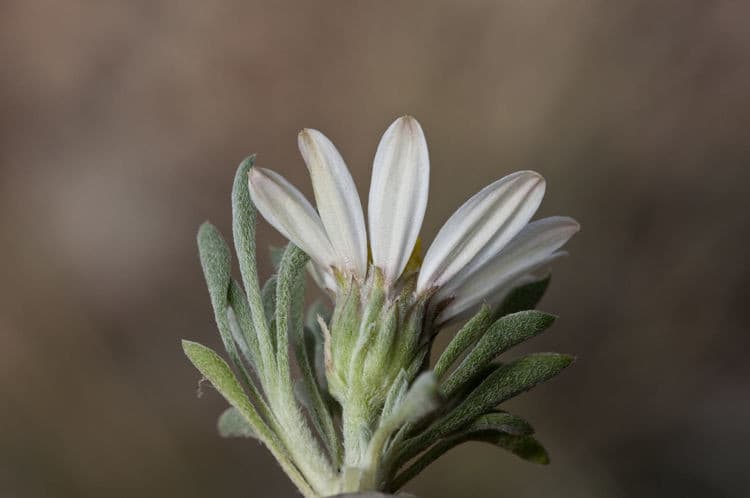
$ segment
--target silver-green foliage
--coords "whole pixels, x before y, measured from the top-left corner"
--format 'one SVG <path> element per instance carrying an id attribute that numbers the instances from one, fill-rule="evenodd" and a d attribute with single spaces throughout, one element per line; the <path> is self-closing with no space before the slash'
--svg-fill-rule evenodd
<path id="1" fill-rule="evenodd" d="M 253 163 L 253 156 L 243 162 L 236 173 L 232 196 L 234 241 L 242 284 L 231 278 L 231 251 L 215 226 L 204 222 L 198 233 L 199 253 L 217 325 L 229 362 L 208 348 L 191 341 L 183 340 L 183 348 L 190 361 L 231 405 L 218 419 L 218 432 L 224 437 L 251 437 L 265 444 L 304 496 L 315 497 L 358 491 L 396 491 L 447 450 L 465 441 L 485 441 L 532 462 L 546 464 L 550 460 L 542 445 L 534 438 L 532 426 L 519 417 L 497 409 L 501 403 L 558 374 L 573 361 L 570 356 L 551 353 L 533 354 L 498 364 L 498 355 L 549 328 L 555 317 L 533 310 L 548 284 L 548 278 L 515 289 L 496 310 L 484 307 L 458 331 L 431 371 L 427 360 L 437 331 L 429 295 L 415 296 L 413 278 L 408 278 L 395 296 L 387 293 L 378 268 L 371 268 L 366 283 L 341 277 L 332 314 L 319 302 L 303 312 L 306 255 L 293 245 L 273 253 L 276 273 L 261 286 L 257 273 L 255 230 L 256 212 L 247 189 L 247 175 Z"/>

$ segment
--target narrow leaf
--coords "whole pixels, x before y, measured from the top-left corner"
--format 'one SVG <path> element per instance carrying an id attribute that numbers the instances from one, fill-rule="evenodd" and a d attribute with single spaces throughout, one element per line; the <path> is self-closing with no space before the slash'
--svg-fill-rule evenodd
<path id="1" fill-rule="evenodd" d="M 530 462 L 545 465 L 549 464 L 550 460 L 547 451 L 538 440 L 531 436 L 516 436 L 500 432 L 488 432 L 477 436 L 476 440 L 490 443 L 505 449 L 519 457 Z"/>
<path id="2" fill-rule="evenodd" d="M 304 283 L 304 269 L 309 257 L 300 249 L 290 243 L 284 253 L 279 269 L 276 297 L 277 305 L 276 312 L 280 378 L 284 383 L 289 377 L 289 360 L 288 355 L 281 356 L 291 338 L 302 377 L 302 382 L 297 389 L 299 393 L 304 393 L 305 405 L 315 426 L 322 438 L 335 465 L 339 465 L 340 453 L 338 437 L 329 406 L 321 393 L 318 380 L 313 368 L 313 361 L 310 357 L 306 343 L 303 321 Z"/>
<path id="3" fill-rule="evenodd" d="M 183 339 L 182 343 L 184 352 L 193 364 L 201 373 L 231 405 L 239 411 L 261 440 L 269 449 L 287 474 L 302 492 L 307 496 L 313 496 L 315 493 L 302 475 L 292 463 L 286 450 L 279 440 L 276 434 L 269 429 L 243 392 L 242 388 L 229 367 L 214 351 L 200 344 Z"/>
<path id="4" fill-rule="evenodd" d="M 479 415 L 493 408 L 499 404 L 557 375 L 574 360 L 571 356 L 553 353 L 537 353 L 526 356 L 500 367 L 475 389 L 463 403 L 441 423 L 438 432 L 446 434 L 472 421 Z"/>
<path id="5" fill-rule="evenodd" d="M 496 321 L 481 338 L 476 345 L 444 383 L 442 387 L 445 395 L 450 396 L 465 382 L 469 380 L 500 354 L 514 346 L 534 336 L 548 328 L 554 322 L 555 316 L 533 310 L 529 310 L 508 315 Z"/>
<path id="6" fill-rule="evenodd" d="M 255 332 L 251 311 L 244 291 L 236 281 L 232 279 L 230 286 L 228 295 L 229 305 L 232 310 L 241 334 L 242 340 L 235 336 L 236 342 L 243 348 L 247 348 L 248 362 L 250 362 L 258 372 L 258 365 L 262 365 L 260 358 L 260 354 L 257 335 Z M 232 325 L 231 319 L 229 320 L 230 326 Z"/>
<path id="7" fill-rule="evenodd" d="M 254 164 L 255 156 L 250 156 L 241 163 L 236 172 L 233 185 L 232 196 L 233 237 L 244 288 L 246 293 L 261 354 L 262 370 L 269 376 L 271 371 L 269 367 L 273 362 L 275 357 L 271 340 L 269 324 L 265 317 L 257 271 L 255 231 L 257 212 L 251 200 L 248 187 L 248 173 Z M 264 385 L 269 385 L 270 379 L 264 378 Z"/>
<path id="8" fill-rule="evenodd" d="M 237 330 L 233 332 L 228 305 L 228 293 L 230 285 L 231 259 L 229 248 L 216 227 L 207 222 L 200 226 L 197 238 L 201 263 L 208 288 L 216 321 L 224 347 L 228 354 L 232 364 L 241 374 L 246 387 L 250 390 L 253 400 L 257 403 L 260 397 L 255 385 L 239 355 L 235 342 L 235 336 L 239 335 Z"/>
<path id="9" fill-rule="evenodd" d="M 434 369 L 435 374 L 438 379 L 442 379 L 458 358 L 472 345 L 477 341 L 491 323 L 490 317 L 491 313 L 488 307 L 483 306 L 478 313 L 465 324 L 454 337 L 441 355 Z"/>
<path id="10" fill-rule="evenodd" d="M 440 440 L 421 455 L 407 468 L 389 482 L 389 490 L 394 491 L 398 490 L 446 452 L 465 442 L 474 441 L 486 442 L 505 449 L 530 462 L 541 464 L 548 464 L 549 460 L 546 450 L 536 439 L 529 435 L 515 435 L 507 433 L 502 427 L 498 428 L 488 424 L 486 419 L 481 418 L 461 432 Z"/>
<path id="11" fill-rule="evenodd" d="M 285 384 L 290 378 L 288 346 L 289 342 L 290 327 L 295 327 L 294 320 L 291 320 L 292 308 L 299 305 L 294 302 L 297 287 L 304 281 L 304 266 L 308 260 L 308 256 L 296 246 L 290 243 L 287 247 L 281 261 L 279 273 L 277 277 L 276 294 L 276 328 L 277 362 L 280 378 Z"/>
<path id="12" fill-rule="evenodd" d="M 533 427 L 526 421 L 520 417 L 503 411 L 498 411 L 483 415 L 477 418 L 471 425 L 472 430 L 493 430 L 516 436 L 526 436 L 534 433 Z"/>
<path id="13" fill-rule="evenodd" d="M 237 409 L 258 435 L 269 435 L 270 431 L 248 399 L 239 383 L 231 370 L 224 360 L 212 350 L 192 341 L 183 340 L 182 343 L 184 352 L 193 364 L 201 373 L 233 407 Z"/>
<path id="14" fill-rule="evenodd" d="M 481 415 L 488 412 L 501 403 L 557 375 L 574 360 L 571 356 L 553 353 L 538 353 L 526 356 L 497 368 L 460 404 L 422 433 L 404 442 L 397 461 L 402 463 L 412 458 L 439 439 L 468 426 Z"/>
<path id="15" fill-rule="evenodd" d="M 200 227 L 197 238 L 200 259 L 212 304 L 217 315 L 222 314 L 225 310 L 231 270 L 231 255 L 228 247 L 217 228 L 208 222 L 204 222 Z"/>

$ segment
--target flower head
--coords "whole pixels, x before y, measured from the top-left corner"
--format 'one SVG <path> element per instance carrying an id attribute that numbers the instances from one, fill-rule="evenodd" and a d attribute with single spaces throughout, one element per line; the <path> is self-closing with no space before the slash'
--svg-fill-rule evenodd
<path id="1" fill-rule="evenodd" d="M 336 147 L 318 130 L 302 130 L 298 143 L 311 177 L 316 207 L 278 173 L 253 166 L 253 156 L 239 166 L 232 191 L 233 233 L 243 284 L 232 280 L 231 251 L 215 227 L 205 222 L 198 234 L 199 252 L 220 336 L 229 357 L 229 364 L 208 348 L 187 340 L 182 344 L 190 360 L 232 405 L 219 419 L 220 434 L 257 438 L 265 444 L 306 498 L 317 498 L 344 492 L 398 490 L 439 455 L 464 441 L 481 439 L 537 463 L 548 463 L 547 455 L 527 421 L 497 408 L 501 403 L 557 375 L 573 361 L 571 356 L 552 353 L 532 354 L 500 363 L 493 360 L 514 346 L 544 331 L 555 317 L 534 309 L 547 284 L 540 276 L 562 253 L 560 249 L 580 227 L 571 217 L 552 217 L 530 222 L 542 200 L 546 183 L 539 173 L 522 170 L 495 181 L 467 200 L 444 224 L 422 258 L 419 234 L 427 205 L 429 178 L 429 157 L 423 130 L 415 119 L 406 115 L 389 126 L 376 149 L 368 201 L 367 223 L 353 179 Z M 261 286 L 257 269 L 255 232 L 256 210 L 290 241 L 276 265 L 277 272 Z M 303 315 L 305 266 L 316 282 L 334 296 L 333 310 L 319 303 Z M 434 364 L 430 363 L 434 337 L 446 324 L 472 314 Z"/>

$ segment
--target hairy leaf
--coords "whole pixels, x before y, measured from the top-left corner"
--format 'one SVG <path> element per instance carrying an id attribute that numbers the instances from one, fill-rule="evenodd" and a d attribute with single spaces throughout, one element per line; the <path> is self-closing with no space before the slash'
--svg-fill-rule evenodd
<path id="1" fill-rule="evenodd" d="M 491 323 L 491 314 L 490 309 L 486 306 L 482 306 L 479 312 L 464 325 L 454 337 L 440 357 L 434 368 L 434 372 L 438 379 L 442 380 L 456 360 L 472 345 L 477 341 Z"/>
<path id="2" fill-rule="evenodd" d="M 488 412 L 501 403 L 557 375 L 574 360 L 571 356 L 553 353 L 537 353 L 526 356 L 507 364 L 502 365 L 492 372 L 465 400 L 423 432 L 404 442 L 397 458 L 399 462 L 407 461 L 441 438 L 456 432 L 468 426 L 480 416 Z"/>
<path id="3" fill-rule="evenodd" d="M 260 365 L 260 354 L 257 335 L 253 323 L 251 311 L 244 292 L 238 283 L 234 280 L 231 280 L 228 296 L 229 305 L 235 317 L 240 337 L 235 336 L 235 340 L 242 350 L 248 361 L 258 371 L 258 365 Z M 231 328 L 233 322 L 229 316 L 229 323 Z"/>
<path id="4" fill-rule="evenodd" d="M 496 411 L 478 417 L 470 426 L 474 431 L 485 430 L 493 430 L 516 436 L 524 436 L 534 434 L 534 429 L 530 424 L 522 418 L 504 411 Z"/>
<path id="5" fill-rule="evenodd" d="M 446 396 L 450 396 L 464 383 L 473 377 L 495 358 L 512 347 L 534 336 L 548 328 L 555 320 L 554 315 L 532 310 L 527 310 L 505 316 L 493 323 L 462 362 L 443 384 L 443 391 Z"/>
<path id="6" fill-rule="evenodd" d="M 208 288 L 217 326 L 224 346 L 232 364 L 242 375 L 242 379 L 250 391 L 254 401 L 258 401 L 260 396 L 246 368 L 239 355 L 235 342 L 235 337 L 240 331 L 232 331 L 231 313 L 228 313 L 228 295 L 231 278 L 231 256 L 229 248 L 216 227 L 207 222 L 201 225 L 197 238 L 201 263 Z"/>
<path id="7" fill-rule="evenodd" d="M 389 482 L 389 490 L 396 491 L 417 475 L 429 465 L 451 449 L 465 442 L 472 441 L 486 442 L 507 450 L 528 461 L 540 464 L 549 464 L 549 458 L 545 449 L 536 439 L 529 435 L 519 435 L 508 433 L 500 419 L 501 413 L 481 417 L 472 424 L 461 431 L 437 442 L 421 455 L 408 467 Z M 505 414 L 512 418 L 522 420 L 509 414 Z"/>
<path id="8" fill-rule="evenodd" d="M 198 343 L 183 339 L 182 343 L 184 352 L 193 364 L 201 373 L 233 407 L 237 409 L 257 434 L 268 434 L 270 431 L 250 402 L 230 368 L 222 358 L 212 350 Z"/>
<path id="9" fill-rule="evenodd" d="M 271 375 L 271 365 L 274 364 L 275 358 L 269 323 L 265 317 L 257 271 L 255 229 L 256 225 L 257 211 L 250 197 L 248 185 L 248 173 L 254 162 L 256 156 L 251 156 L 242 161 L 235 175 L 232 192 L 232 217 L 233 237 L 243 283 L 250 309 L 256 335 L 258 339 L 262 369 L 267 375 Z M 271 380 L 266 377 L 264 385 L 270 384 Z"/>

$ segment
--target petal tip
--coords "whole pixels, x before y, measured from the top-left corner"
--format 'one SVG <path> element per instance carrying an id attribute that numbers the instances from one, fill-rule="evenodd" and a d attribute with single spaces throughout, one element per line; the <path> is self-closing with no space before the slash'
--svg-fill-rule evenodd
<path id="1" fill-rule="evenodd" d="M 539 185 L 546 186 L 546 180 L 542 174 L 536 171 L 532 170 L 525 170 L 520 172 L 530 181 L 533 181 L 535 186 Z"/>
<path id="2" fill-rule="evenodd" d="M 422 134 L 422 129 L 420 124 L 416 118 L 407 114 L 403 115 L 394 121 L 393 126 L 397 127 L 403 131 L 407 131 L 414 134 Z"/>

